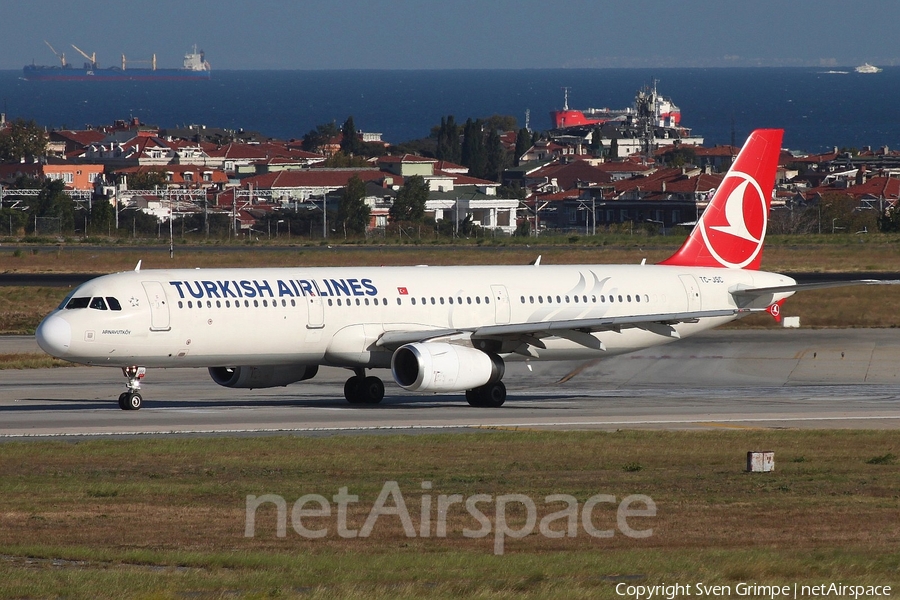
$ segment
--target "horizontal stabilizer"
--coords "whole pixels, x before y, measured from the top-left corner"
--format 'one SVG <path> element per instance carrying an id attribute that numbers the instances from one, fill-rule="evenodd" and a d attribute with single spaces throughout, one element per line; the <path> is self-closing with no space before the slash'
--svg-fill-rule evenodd
<path id="1" fill-rule="evenodd" d="M 862 280 L 838 281 L 803 283 L 782 286 L 778 286 L 738 289 L 731 292 L 732 296 L 746 300 L 772 294 L 789 293 L 819 289 L 867 285 L 896 285 L 900 284 L 900 280 L 884 280 L 864 279 Z"/>

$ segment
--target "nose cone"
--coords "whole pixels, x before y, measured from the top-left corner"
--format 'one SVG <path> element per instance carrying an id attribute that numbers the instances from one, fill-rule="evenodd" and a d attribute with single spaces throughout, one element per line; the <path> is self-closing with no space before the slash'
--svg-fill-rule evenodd
<path id="1" fill-rule="evenodd" d="M 72 335 L 70 324 L 60 316 L 54 315 L 50 315 L 41 322 L 36 331 L 36 340 L 41 349 L 52 356 L 62 358 L 68 353 L 70 347 Z"/>

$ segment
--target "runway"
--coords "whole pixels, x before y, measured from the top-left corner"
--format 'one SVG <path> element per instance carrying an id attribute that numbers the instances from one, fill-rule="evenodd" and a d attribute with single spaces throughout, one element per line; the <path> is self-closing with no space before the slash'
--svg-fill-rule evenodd
<path id="1" fill-rule="evenodd" d="M 468 407 L 462 395 L 411 395 L 393 384 L 388 371 L 375 371 L 386 380 L 386 399 L 378 406 L 351 406 L 342 399 L 342 387 L 348 371 L 323 368 L 315 379 L 282 388 L 258 390 L 232 390 L 215 385 L 204 370 L 150 370 L 144 382 L 144 409 L 122 412 L 114 401 L 125 385 L 119 370 L 83 367 L 0 372 L 0 438 L 7 440 L 51 436 L 211 435 L 218 434 L 257 435 L 283 432 L 307 435 L 331 435 L 347 432 L 400 432 L 496 429 L 566 429 L 571 430 L 755 428 L 844 428 L 865 429 L 900 428 L 900 330 L 803 330 L 752 331 L 720 330 L 628 355 L 586 363 L 531 363 L 509 363 L 504 381 L 510 394 L 504 407 L 493 409 Z M 37 351 L 33 338 L 0 338 L 0 353 Z"/>

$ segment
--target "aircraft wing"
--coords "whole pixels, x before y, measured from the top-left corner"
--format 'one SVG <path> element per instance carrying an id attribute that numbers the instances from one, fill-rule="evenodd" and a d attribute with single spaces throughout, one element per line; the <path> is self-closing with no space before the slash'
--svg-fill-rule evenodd
<path id="1" fill-rule="evenodd" d="M 757 312 L 765 309 L 732 308 L 715 310 L 577 319 L 569 319 L 452 329 L 437 329 L 417 331 L 387 331 L 379 339 L 375 345 L 393 350 L 407 343 L 424 342 L 432 339 L 459 336 L 470 337 L 473 341 L 482 340 L 493 341 L 504 344 L 509 342 L 544 347 L 540 338 L 554 336 L 564 338 L 584 346 L 600 350 L 604 349 L 602 343 L 589 333 L 633 327 L 642 328 L 669 337 L 679 337 L 672 325 L 684 322 L 695 322 L 701 318 L 732 316 L 742 313 Z"/>

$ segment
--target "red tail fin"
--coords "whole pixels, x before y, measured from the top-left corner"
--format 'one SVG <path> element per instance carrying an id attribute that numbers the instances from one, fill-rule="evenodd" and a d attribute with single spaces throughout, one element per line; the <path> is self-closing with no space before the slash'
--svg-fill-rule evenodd
<path id="1" fill-rule="evenodd" d="M 673 256 L 660 263 L 666 265 L 739 268 L 758 270 L 760 264 L 769 210 L 781 146 L 783 129 L 759 129 L 751 134 L 685 243 Z"/>

